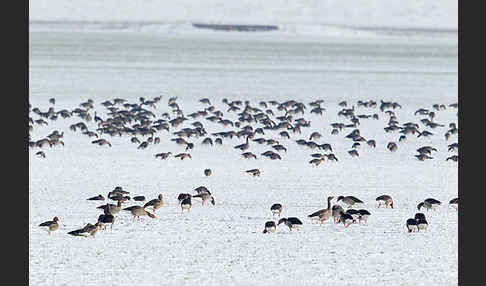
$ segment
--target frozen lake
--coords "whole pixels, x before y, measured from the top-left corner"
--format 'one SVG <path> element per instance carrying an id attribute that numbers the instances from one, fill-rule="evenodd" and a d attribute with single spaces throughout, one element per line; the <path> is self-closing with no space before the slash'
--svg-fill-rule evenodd
<path id="1" fill-rule="evenodd" d="M 29 149 L 29 277 L 31 285 L 125 285 L 133 283 L 148 285 L 278 285 L 458 285 L 458 213 L 448 206 L 448 200 L 457 197 L 458 181 L 457 163 L 445 159 L 453 155 L 446 147 L 457 140 L 457 134 L 446 141 L 444 135 L 450 122 L 457 122 L 457 110 L 448 106 L 458 101 L 457 37 L 443 36 L 382 37 L 378 36 L 336 37 L 293 36 L 288 34 L 169 33 L 121 31 L 73 31 L 39 30 L 30 32 L 29 93 L 30 104 L 44 112 L 50 107 L 72 110 L 89 99 L 94 100 L 94 110 L 104 119 L 109 115 L 101 102 L 119 97 L 132 103 L 162 95 L 156 109 L 147 106 L 158 118 L 172 109 L 167 104 L 170 97 L 178 97 L 177 102 L 186 115 L 208 106 L 198 101 L 205 97 L 230 120 L 237 121 L 237 112 L 228 112 L 223 99 L 249 101 L 255 108 L 262 101 L 293 99 L 308 105 L 303 117 L 312 122 L 310 128 L 302 128 L 302 134 L 292 134 L 290 139 L 281 138 L 278 131 L 267 131 L 260 137 L 276 139 L 288 149 L 276 162 L 259 155 L 271 147 L 251 142 L 249 150 L 258 156 L 257 160 L 244 159 L 233 146 L 244 143 L 242 138 L 223 139 L 223 146 L 201 146 L 202 138 L 188 138 L 195 145 L 191 159 L 181 161 L 171 156 L 166 160 L 155 159 L 154 154 L 162 152 L 182 153 L 185 148 L 170 141 L 174 131 L 191 126 L 192 119 L 169 131 L 158 131 L 161 142 L 140 151 L 127 134 L 121 137 L 100 136 L 112 142 L 113 148 L 91 144 L 94 139 L 70 130 L 68 126 L 84 120 L 76 116 L 48 121 L 48 125 L 34 124 L 31 140 L 42 139 L 54 130 L 64 131 L 64 146 L 44 147 L 46 158 L 34 156 L 39 148 Z M 92 202 L 85 199 L 100 194 L 105 195 L 116 186 L 121 186 L 132 195 L 144 195 L 150 200 L 162 192 L 165 203 L 153 219 L 144 217 L 134 223 L 129 213 L 118 214 L 112 231 L 99 231 L 94 239 L 71 237 L 67 232 L 95 222 L 100 212 L 95 207 L 107 202 Z M 347 228 L 329 221 L 317 226 L 306 215 L 326 207 L 326 197 L 353 195 L 366 202 L 362 207 L 372 212 L 367 225 L 352 225 Z M 350 121 L 338 115 L 343 99 L 355 106 L 357 114 L 379 114 L 379 119 L 361 119 L 360 131 L 365 138 L 376 140 L 376 149 L 361 144 L 358 159 L 350 156 L 352 141 L 343 137 L 354 129 L 348 128 L 332 136 L 330 123 Z M 397 101 L 403 108 L 394 110 L 399 123 L 414 122 L 435 135 L 428 137 L 407 136 L 407 141 L 398 143 L 399 132 L 385 133 L 389 116 L 377 108 L 357 107 L 357 100 Z M 309 164 L 310 154 L 320 152 L 295 144 L 297 139 L 307 139 L 314 130 L 324 135 L 315 142 L 331 144 L 339 162 L 325 162 L 317 168 Z M 444 202 L 436 212 L 425 212 L 430 225 L 427 233 L 406 233 L 405 221 L 417 212 L 416 205 L 430 196 Z M 275 234 L 262 235 L 264 223 L 272 218 L 269 207 L 276 202 L 284 205 L 282 217 L 297 216 L 305 223 L 301 232 L 292 232 L 280 225 Z M 191 193 L 197 186 L 206 186 L 215 197 L 216 205 L 203 206 L 195 199 L 190 213 L 181 215 L 176 197 L 180 193 Z M 427 116 L 413 114 L 420 108 L 432 109 L 432 104 L 444 104 L 448 108 L 437 112 L 434 121 L 446 125 L 430 130 L 419 121 Z M 60 229 L 50 237 L 37 225 L 56 216 L 61 220 Z M 434 160 L 418 161 L 414 156 L 418 147 L 435 146 Z M 396 209 L 376 209 L 375 198 L 383 194 L 392 195 Z M 198 118 L 209 134 L 236 129 Z M 323 99 L 324 115 L 311 114 L 308 102 Z M 255 168 L 262 170 L 261 177 L 252 177 L 243 171 Z M 385 148 L 389 141 L 397 142 L 398 150 L 392 153 Z M 211 167 L 213 176 L 205 177 L 202 171 Z M 95 131 L 97 123 L 85 122 L 89 129 Z M 277 117 L 285 114 L 269 105 Z M 56 105 L 49 104 L 49 98 L 56 98 Z M 34 120 L 39 119 L 38 114 L 30 113 Z M 130 201 L 127 206 L 140 203 Z"/>

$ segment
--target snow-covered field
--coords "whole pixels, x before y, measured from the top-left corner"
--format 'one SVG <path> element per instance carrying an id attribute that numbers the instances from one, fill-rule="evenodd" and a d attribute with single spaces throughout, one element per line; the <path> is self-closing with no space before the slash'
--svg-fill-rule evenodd
<path id="1" fill-rule="evenodd" d="M 201 146 L 202 138 L 189 138 L 195 145 L 191 159 L 181 161 L 172 156 L 166 160 L 155 159 L 154 154 L 162 152 L 182 153 L 185 148 L 170 141 L 174 131 L 191 126 L 192 119 L 169 131 L 158 131 L 161 142 L 141 151 L 128 137 L 101 135 L 112 143 L 112 147 L 90 144 L 95 139 L 70 130 L 68 126 L 84 120 L 76 116 L 49 122 L 47 126 L 34 124 L 31 140 L 43 139 L 54 130 L 64 131 L 64 146 L 44 147 L 46 158 L 34 156 L 39 148 L 29 149 L 29 281 L 34 285 L 229 285 L 458 285 L 458 213 L 448 206 L 448 200 L 457 197 L 458 179 L 457 163 L 445 160 L 455 152 L 448 152 L 447 145 L 457 141 L 457 134 L 446 141 L 444 135 L 450 122 L 457 122 L 457 109 L 447 106 L 457 101 L 457 39 L 453 37 L 429 38 L 394 38 L 292 37 L 265 35 L 207 33 L 199 35 L 184 35 L 106 31 L 65 32 L 48 30 L 30 32 L 29 102 L 44 112 L 50 107 L 72 110 L 90 98 L 99 117 L 107 119 L 107 111 L 101 102 L 119 97 L 134 103 L 141 97 L 148 99 L 163 96 L 156 109 L 144 106 L 159 118 L 165 111 L 175 117 L 167 103 L 173 95 L 186 116 L 208 106 L 198 101 L 205 96 L 229 120 L 237 120 L 237 112 L 228 112 L 221 99 L 249 101 L 256 108 L 261 101 L 294 99 L 307 105 L 305 117 L 312 125 L 289 139 L 281 138 L 278 131 L 265 131 L 264 138 L 275 138 L 289 150 L 280 153 L 283 160 L 271 160 L 259 155 L 271 147 L 251 142 L 249 150 L 258 156 L 258 160 L 244 159 L 233 146 L 243 143 L 243 138 L 223 139 L 223 146 Z M 95 238 L 71 237 L 67 232 L 95 222 L 101 212 L 94 207 L 106 203 L 85 200 L 99 194 L 105 195 L 119 185 L 133 195 L 144 195 L 150 200 L 162 192 L 165 204 L 152 219 L 144 217 L 134 223 L 129 212 L 117 214 L 113 230 L 99 231 Z M 362 207 L 372 212 L 367 225 L 352 225 L 348 227 L 328 221 L 320 225 L 310 221 L 306 215 L 326 207 L 326 197 L 352 194 L 366 202 Z M 330 123 L 350 121 L 337 115 L 342 99 L 355 106 L 356 114 L 379 114 L 379 119 L 361 119 L 359 129 L 363 138 L 376 140 L 376 149 L 363 144 L 358 150 L 360 156 L 354 159 L 347 153 L 353 142 L 343 137 L 354 129 L 348 128 L 332 136 Z M 398 142 L 399 132 L 385 133 L 389 116 L 376 108 L 357 107 L 357 100 L 397 101 L 403 108 L 394 110 L 398 123 L 415 122 L 435 135 L 426 138 L 409 135 L 406 142 Z M 427 233 L 407 233 L 404 222 L 417 212 L 417 204 L 430 196 L 444 203 L 436 212 L 425 212 L 430 224 Z M 317 168 L 309 164 L 310 154 L 319 152 L 299 145 L 294 140 L 307 139 L 316 130 L 324 136 L 314 142 L 331 144 L 339 162 L 326 161 Z M 292 232 L 282 224 L 274 234 L 262 234 L 264 223 L 272 218 L 270 207 L 274 202 L 283 204 L 283 217 L 297 216 L 305 223 L 301 232 Z M 202 205 L 195 199 L 191 212 L 182 214 L 176 198 L 179 193 L 191 193 L 197 186 L 206 186 L 215 197 L 216 205 Z M 446 110 L 437 111 L 435 121 L 446 126 L 430 129 L 419 121 L 427 116 L 413 114 L 419 108 L 431 109 L 435 103 L 447 105 Z M 60 218 L 60 229 L 49 236 L 37 226 L 55 216 Z M 419 161 L 414 157 L 417 148 L 427 145 L 437 148 L 432 160 Z M 375 197 L 390 194 L 395 202 L 395 209 L 376 209 Z M 236 129 L 199 118 L 208 134 Z M 309 102 L 323 98 L 324 116 L 310 114 Z M 255 168 L 261 169 L 261 177 L 252 177 L 243 171 Z M 398 150 L 392 153 L 385 148 L 389 141 L 397 142 Z M 84 123 L 94 132 L 98 126 L 93 121 Z M 211 167 L 213 175 L 206 178 L 202 171 Z M 270 106 L 277 117 L 285 114 Z M 35 18 L 39 9 L 31 9 L 31 16 Z M 55 106 L 48 103 L 50 97 L 56 98 Z M 40 117 L 32 112 L 28 115 L 35 120 Z M 31 1 L 31 7 L 43 2 Z"/>

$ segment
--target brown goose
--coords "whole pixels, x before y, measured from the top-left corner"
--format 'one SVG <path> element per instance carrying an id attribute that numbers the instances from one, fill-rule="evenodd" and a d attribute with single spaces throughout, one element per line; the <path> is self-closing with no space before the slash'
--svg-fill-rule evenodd
<path id="1" fill-rule="evenodd" d="M 110 207 L 105 207 L 104 212 L 104 214 L 99 215 L 98 220 L 100 230 L 103 226 L 105 231 L 106 229 L 106 224 L 110 224 L 110 230 L 111 230 L 115 220 L 115 217 L 110 213 L 109 208 Z"/>
<path id="2" fill-rule="evenodd" d="M 84 227 L 80 229 L 69 232 L 67 233 L 74 236 L 80 236 L 87 237 L 91 235 L 94 238 L 100 225 L 100 223 L 98 222 L 94 225 L 89 223 Z"/>
<path id="3" fill-rule="evenodd" d="M 205 169 L 204 172 L 205 176 L 211 176 L 212 174 L 212 170 L 210 169 Z"/>
<path id="4" fill-rule="evenodd" d="M 209 201 L 211 202 L 211 204 L 215 205 L 215 201 L 211 194 L 209 193 L 202 193 L 192 196 L 194 198 L 201 198 L 202 200 L 202 206 L 204 206 L 204 202 Z"/>
<path id="5" fill-rule="evenodd" d="M 100 195 L 86 199 L 89 200 L 104 200 L 104 198 L 100 193 Z"/>
<path id="6" fill-rule="evenodd" d="M 136 217 L 139 221 L 140 220 L 140 216 L 142 216 L 146 215 L 152 218 L 155 218 L 156 216 L 147 211 L 141 206 L 132 206 L 130 207 L 125 208 L 122 210 L 129 211 L 130 211 L 133 216 L 133 221 L 134 221 Z"/>
<path id="7" fill-rule="evenodd" d="M 186 158 L 192 158 L 190 154 L 188 153 L 181 153 L 176 155 L 173 157 L 180 158 L 182 160 L 184 160 Z"/>
<path id="8" fill-rule="evenodd" d="M 58 220 L 59 222 L 58 216 L 54 217 L 52 221 L 47 221 L 40 224 L 39 225 L 39 226 L 47 231 L 50 236 L 51 232 L 56 231 L 59 227 Z"/>
<path id="9" fill-rule="evenodd" d="M 337 200 L 339 202 L 341 200 L 346 204 L 348 205 L 348 208 L 351 208 L 354 204 L 359 203 L 364 203 L 361 200 L 353 196 L 339 196 Z"/>
<path id="10" fill-rule="evenodd" d="M 378 209 L 381 205 L 385 205 L 387 209 L 389 205 L 392 209 L 393 207 L 393 200 L 391 196 L 387 195 L 382 195 L 378 197 L 377 196 L 376 200 L 378 204 Z"/>
<path id="11" fill-rule="evenodd" d="M 98 206 L 97 209 L 100 209 L 105 210 L 105 208 L 108 208 L 108 211 L 112 214 L 118 214 L 121 209 L 122 200 L 119 200 L 116 205 L 108 203 L 105 205 Z"/>
<path id="12" fill-rule="evenodd" d="M 335 223 L 337 223 L 339 222 L 341 217 L 341 213 L 343 213 L 345 212 L 343 208 L 339 205 L 336 205 L 332 206 L 332 216 Z"/>
<path id="13" fill-rule="evenodd" d="M 161 208 L 163 205 L 163 196 L 164 195 L 160 194 L 158 195 L 158 199 L 153 199 L 146 203 L 143 207 L 144 209 L 147 208 L 152 208 L 154 214 L 156 210 L 156 209 Z"/>
<path id="14" fill-rule="evenodd" d="M 310 218 L 317 218 L 317 221 L 322 224 L 322 222 L 329 219 L 332 215 L 331 205 L 331 201 L 334 197 L 333 196 L 329 196 L 327 199 L 327 201 L 328 205 L 326 209 L 322 209 L 307 216 Z"/>

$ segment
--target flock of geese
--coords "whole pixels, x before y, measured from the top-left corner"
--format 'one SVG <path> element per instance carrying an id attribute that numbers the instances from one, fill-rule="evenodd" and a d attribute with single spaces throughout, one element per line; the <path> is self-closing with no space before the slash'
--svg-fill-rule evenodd
<path id="1" fill-rule="evenodd" d="M 79 133 L 89 138 L 94 145 L 114 147 L 107 138 L 116 136 L 129 138 L 130 142 L 137 145 L 137 149 L 143 150 L 152 144 L 158 144 L 163 140 L 167 140 L 185 148 L 183 152 L 175 154 L 170 151 L 157 153 L 153 156 L 159 160 L 167 160 L 170 156 L 182 160 L 190 160 L 197 144 L 211 146 L 223 145 L 223 139 L 242 138 L 244 142 L 233 147 L 245 159 L 253 160 L 261 156 L 271 160 L 285 160 L 288 149 L 282 142 L 292 142 L 291 137 L 299 137 L 303 128 L 312 128 L 311 121 L 303 117 L 308 107 L 314 116 L 325 118 L 324 100 L 316 100 L 306 104 L 293 100 L 282 102 L 272 101 L 260 101 L 256 106 L 247 101 L 222 99 L 226 112 L 217 109 L 207 97 L 198 101 L 205 106 L 200 110 L 188 114 L 184 113 L 175 96 L 168 99 L 169 112 L 164 112 L 159 115 L 155 113 L 162 96 L 150 100 L 140 97 L 138 102 L 132 103 L 120 98 L 105 101 L 100 104 L 106 108 L 104 119 L 94 109 L 94 101 L 90 99 L 71 110 L 63 109 L 57 111 L 51 106 L 44 112 L 29 104 L 29 149 L 41 149 L 34 154 L 44 159 L 46 147 L 64 146 L 64 131 L 54 130 L 46 137 L 35 140 L 30 137 L 35 125 L 48 126 L 49 122 L 78 116 L 79 122 L 69 125 L 69 132 Z M 431 109 L 421 107 L 413 114 L 424 117 L 417 122 L 408 122 L 400 123 L 394 110 L 403 108 L 396 102 L 388 102 L 381 100 L 379 105 L 375 100 L 361 101 L 349 108 L 346 100 L 338 104 L 340 122 L 332 122 L 330 136 L 337 136 L 350 129 L 343 137 L 351 142 L 351 147 L 346 153 L 351 157 L 359 157 L 358 151 L 363 143 L 374 149 L 377 144 L 373 138 L 365 138 L 358 127 L 367 120 L 379 120 L 382 115 L 387 116 L 386 124 L 383 129 L 385 133 L 397 133 L 397 140 L 388 142 L 385 147 L 391 152 L 396 152 L 400 144 L 406 144 L 408 137 L 424 138 L 437 135 L 428 130 L 444 130 L 444 141 L 447 142 L 459 133 L 455 121 L 448 124 L 437 122 L 437 115 L 449 108 L 457 109 L 459 104 L 434 104 Z M 108 199 L 115 200 L 117 204 L 108 203 L 96 208 L 103 211 L 95 224 L 88 224 L 82 228 L 67 233 L 76 236 L 94 236 L 98 229 L 106 229 L 107 225 L 113 226 L 116 216 L 121 210 L 132 213 L 134 221 L 144 215 L 155 219 L 155 211 L 163 205 L 163 198 L 162 194 L 142 205 L 122 208 L 122 204 L 129 200 L 138 201 L 146 201 L 144 196 L 129 197 L 127 192 L 118 187 L 108 193 Z M 353 210 L 353 205 L 364 203 L 354 196 L 339 196 L 336 202 L 341 202 L 347 209 L 340 205 L 331 206 L 332 195 L 327 198 L 328 207 L 307 215 L 311 219 L 316 219 L 318 223 L 322 223 L 332 217 L 335 223 L 343 223 L 346 228 L 351 224 L 365 222 L 371 213 L 364 209 Z M 339 161 L 335 153 L 336 146 L 321 141 L 324 135 L 314 130 L 309 137 L 292 140 L 298 145 L 315 152 L 311 154 L 308 163 L 316 167 L 327 161 Z M 277 203 L 271 206 L 273 217 L 278 216 L 278 222 L 266 221 L 264 233 L 275 232 L 277 226 L 283 224 L 291 229 L 299 229 L 303 222 L 297 217 L 280 218 L 283 206 Z M 206 187 L 200 187 L 195 190 L 198 194 L 181 193 L 178 198 L 181 212 L 190 211 L 193 198 L 200 198 L 202 203 L 216 204 L 214 198 Z M 407 229 L 412 232 L 426 229 L 427 222 L 424 213 L 418 213 L 406 221 Z M 443 148 L 426 145 L 415 150 L 419 153 L 412 156 L 421 161 L 434 159 L 433 154 Z M 418 204 L 417 209 L 435 210 L 441 203 L 437 200 L 430 198 Z M 457 153 L 446 158 L 446 161 L 458 162 L 458 142 L 447 144 L 447 152 Z M 55 218 L 38 226 L 48 229 L 49 234 L 59 228 L 59 218 Z M 386 194 L 376 198 L 379 207 L 383 206 L 393 208 L 393 199 Z M 223 126 L 227 131 L 208 133 L 206 124 L 201 119 Z M 258 155 L 249 150 L 255 144 L 268 146 L 268 150 Z M 253 176 L 261 176 L 261 171 L 257 168 L 244 171 Z M 371 110 L 378 108 L 381 113 L 358 113 L 358 110 Z M 458 210 L 458 197 L 450 201 L 450 205 Z M 224 114 L 236 114 L 237 120 L 225 119 Z M 212 169 L 206 169 L 203 174 L 211 177 Z M 88 200 L 104 200 L 103 196 L 99 195 Z M 52 97 L 48 103 L 55 106 L 56 100 Z M 31 115 L 31 111 L 40 118 L 34 119 Z M 269 138 L 274 134 L 278 132 L 278 138 Z M 179 128 L 189 123 L 191 127 Z M 202 137 L 200 143 L 195 142 Z"/>
<path id="2" fill-rule="evenodd" d="M 147 216 L 151 218 L 156 218 L 155 212 L 164 205 L 163 195 L 159 194 L 157 198 L 151 200 L 142 205 L 138 205 L 122 208 L 122 204 L 129 200 L 138 201 L 145 201 L 145 196 L 135 196 L 130 199 L 129 192 L 125 191 L 118 185 L 113 191 L 109 192 L 107 197 L 112 200 L 117 202 L 117 204 L 106 203 L 95 208 L 103 210 L 103 214 L 99 214 L 96 224 L 87 223 L 84 227 L 68 232 L 71 236 L 95 237 L 98 230 L 106 230 L 108 224 L 111 230 L 115 221 L 115 215 L 122 211 L 130 212 L 133 217 L 132 223 L 135 219 L 140 220 L 140 216 Z M 371 213 L 365 209 L 353 210 L 353 206 L 357 204 L 363 204 L 364 202 L 353 196 L 339 196 L 336 202 L 342 202 L 348 210 L 345 211 L 342 205 L 336 204 L 331 207 L 331 201 L 335 198 L 332 196 L 327 197 L 327 208 L 319 210 L 307 216 L 309 219 L 314 220 L 321 224 L 332 217 L 335 223 L 342 223 L 345 228 L 352 224 L 361 223 L 363 220 L 365 224 Z M 278 217 L 278 223 L 272 220 L 265 222 L 263 233 L 271 233 L 276 232 L 277 226 L 282 224 L 288 227 L 290 231 L 295 230 L 300 230 L 303 224 L 299 218 L 295 217 L 280 218 L 283 208 L 282 204 L 276 202 L 270 208 L 273 218 Z M 180 193 L 177 198 L 183 214 L 185 209 L 189 213 L 192 206 L 192 198 L 200 198 L 202 206 L 208 202 L 215 206 L 215 201 L 209 190 L 205 186 L 201 186 L 193 190 L 198 194 L 193 195 L 188 193 Z M 407 219 L 405 225 L 409 232 L 419 232 L 420 230 L 427 231 L 428 223 L 424 213 L 415 213 L 415 217 Z M 419 211 L 423 208 L 430 210 L 436 210 L 441 204 L 441 202 L 431 197 L 416 205 Z M 47 231 L 49 235 L 53 232 L 59 229 L 59 219 L 56 215 L 52 221 L 45 221 L 38 226 Z M 377 208 L 382 206 L 393 209 L 394 205 L 392 197 L 388 195 L 382 195 L 376 198 Z M 449 205 L 458 211 L 458 197 L 450 200 Z M 106 199 L 101 195 L 86 199 L 92 201 L 103 201 Z"/>

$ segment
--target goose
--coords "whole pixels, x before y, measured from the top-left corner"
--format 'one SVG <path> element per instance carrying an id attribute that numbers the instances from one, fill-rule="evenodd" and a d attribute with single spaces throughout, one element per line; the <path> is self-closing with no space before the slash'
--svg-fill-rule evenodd
<path id="1" fill-rule="evenodd" d="M 104 198 L 100 193 L 100 195 L 86 199 L 89 200 L 104 200 Z"/>
<path id="2" fill-rule="evenodd" d="M 359 212 L 360 216 L 359 214 L 358 220 L 359 218 L 359 222 L 361 225 L 361 221 L 364 220 L 364 223 L 367 224 L 367 220 L 370 215 L 371 215 L 370 212 L 364 209 L 360 209 Z"/>
<path id="3" fill-rule="evenodd" d="M 422 217 L 417 219 L 417 227 L 418 231 L 422 230 L 426 231 L 428 226 L 428 223 L 426 219 L 424 218 L 426 217 Z"/>
<path id="4" fill-rule="evenodd" d="M 429 198 L 425 200 L 417 205 L 418 210 L 419 210 L 423 207 L 427 209 L 427 211 L 431 209 L 434 210 L 440 205 L 441 205 L 441 202 L 437 200 L 432 198 Z"/>
<path id="5" fill-rule="evenodd" d="M 449 205 L 455 209 L 457 212 L 458 210 L 458 198 L 455 198 L 449 201 Z"/>
<path id="6" fill-rule="evenodd" d="M 161 153 L 155 154 L 155 158 L 161 158 L 163 160 L 167 159 L 172 153 L 170 152 L 166 152 L 168 153 Z"/>
<path id="7" fill-rule="evenodd" d="M 210 201 L 211 203 L 211 204 L 215 205 L 215 201 L 211 194 L 209 193 L 200 193 L 202 194 L 198 194 L 191 197 L 196 198 L 201 198 L 202 200 L 202 206 L 204 206 L 204 202 L 206 201 Z"/>
<path id="8" fill-rule="evenodd" d="M 327 199 L 327 207 L 326 209 L 322 209 L 313 213 L 307 216 L 310 218 L 317 218 L 317 221 L 322 224 L 322 222 L 329 219 L 332 215 L 331 205 L 331 201 L 334 197 L 333 196 L 329 196 Z"/>
<path id="9" fill-rule="evenodd" d="M 389 205 L 392 209 L 393 207 L 393 200 L 391 196 L 387 195 L 382 195 L 378 197 L 377 196 L 376 200 L 378 203 L 378 208 L 382 205 L 384 204 L 387 209 Z"/>
<path id="10" fill-rule="evenodd" d="M 181 153 L 176 155 L 173 157 L 180 158 L 182 160 L 184 160 L 186 158 L 192 158 L 190 154 L 186 153 Z"/>
<path id="11" fill-rule="evenodd" d="M 211 195 L 211 193 L 205 186 L 201 186 L 194 189 L 194 191 L 198 193 L 196 194 L 207 194 Z"/>
<path id="12" fill-rule="evenodd" d="M 180 193 L 178 196 L 178 200 L 180 205 L 182 201 L 187 198 L 189 198 L 193 195 L 186 193 Z"/>
<path id="13" fill-rule="evenodd" d="M 326 157 L 321 157 L 323 158 L 316 158 L 309 161 L 309 164 L 312 164 L 317 167 L 318 166 L 323 162 L 324 162 L 325 158 Z"/>
<path id="14" fill-rule="evenodd" d="M 157 199 L 153 199 L 146 203 L 143 207 L 144 209 L 147 208 L 151 208 L 155 214 L 156 209 L 161 208 L 163 205 L 163 195 L 161 194 L 159 194 Z"/>
<path id="15" fill-rule="evenodd" d="M 332 216 L 335 223 L 338 223 L 340 219 L 341 215 L 341 212 L 344 213 L 344 209 L 339 205 L 333 205 L 332 208 Z"/>
<path id="16" fill-rule="evenodd" d="M 422 220 L 426 218 L 424 213 L 416 213 L 414 217 L 416 221 L 417 220 L 418 222 L 418 220 Z"/>
<path id="17" fill-rule="evenodd" d="M 104 214 L 100 214 L 98 218 L 99 228 L 104 227 L 104 230 L 106 230 L 106 225 L 104 224 L 110 224 L 110 230 L 111 230 L 115 220 L 115 217 L 110 213 L 109 208 L 110 207 L 106 207 L 104 211 Z"/>
<path id="18" fill-rule="evenodd" d="M 376 146 L 376 141 L 372 139 L 371 139 L 367 141 L 367 144 L 371 147 L 375 148 Z"/>
<path id="19" fill-rule="evenodd" d="M 143 195 L 139 196 L 136 196 L 132 198 L 134 201 L 145 201 L 146 197 L 145 199 L 145 196 L 141 196 Z"/>
<path id="20" fill-rule="evenodd" d="M 347 152 L 352 156 L 350 157 L 359 157 L 359 154 L 356 149 L 354 149 Z"/>
<path id="21" fill-rule="evenodd" d="M 352 208 L 353 205 L 357 203 L 364 203 L 361 200 L 353 196 L 339 196 L 337 200 L 337 202 L 341 201 L 349 206 L 348 207 L 348 208 Z"/>
<path id="22" fill-rule="evenodd" d="M 39 152 L 35 153 L 35 155 L 40 156 L 38 157 L 45 158 L 46 157 L 45 153 L 42 151 L 37 151 Z"/>
<path id="23" fill-rule="evenodd" d="M 40 224 L 39 223 L 39 227 L 40 227 L 48 232 L 49 235 L 51 235 L 51 232 L 56 231 L 59 227 L 59 223 L 58 225 L 59 219 L 56 215 L 56 217 L 54 217 L 52 221 L 47 221 Z"/>
<path id="24" fill-rule="evenodd" d="M 80 236 L 87 237 L 91 236 L 94 238 L 100 225 L 100 223 L 98 222 L 94 225 L 89 223 L 84 227 L 83 228 L 68 232 L 69 235 L 76 236 Z"/>
<path id="25" fill-rule="evenodd" d="M 345 213 L 341 211 L 340 216 L 339 222 L 342 222 L 344 224 L 345 228 L 347 227 L 354 222 L 354 218 L 348 213 Z"/>
<path id="26" fill-rule="evenodd" d="M 417 220 L 413 218 L 408 218 L 406 222 L 406 226 L 408 230 L 409 234 L 411 232 L 416 232 L 418 231 Z"/>
<path id="27" fill-rule="evenodd" d="M 270 209 L 272 213 L 272 214 L 274 218 L 277 214 L 280 219 L 280 215 L 282 211 L 282 205 L 280 203 L 276 203 L 272 205 Z"/>
<path id="28" fill-rule="evenodd" d="M 142 216 L 146 215 L 152 218 L 155 218 L 156 216 L 147 211 L 141 206 L 132 206 L 122 209 L 125 211 L 130 211 L 133 216 L 133 221 L 134 221 L 136 217 L 139 221 L 140 220 L 140 216 Z"/>
<path id="29" fill-rule="evenodd" d="M 387 150 L 388 148 L 391 152 L 395 152 L 397 149 L 398 148 L 396 143 L 392 142 L 389 142 L 387 146 Z"/>
<path id="30" fill-rule="evenodd" d="M 265 228 L 263 232 L 264 233 L 268 233 L 277 231 L 276 230 L 276 225 L 274 221 L 267 221 L 265 224 Z"/>
<path id="31" fill-rule="evenodd" d="M 120 212 L 121 208 L 122 200 L 119 200 L 116 205 L 107 203 L 106 205 L 102 205 L 97 207 L 97 209 L 101 209 L 105 210 L 105 208 L 108 208 L 108 211 L 112 214 L 116 214 Z"/>
<path id="32" fill-rule="evenodd" d="M 253 176 L 260 176 L 260 171 L 257 169 L 252 169 L 250 170 L 244 171 L 252 175 Z"/>
<path id="33" fill-rule="evenodd" d="M 244 158 L 248 159 L 252 158 L 257 159 L 256 155 L 251 152 L 246 152 L 241 154 Z"/>
<path id="34" fill-rule="evenodd" d="M 212 175 L 212 173 L 211 169 L 205 169 L 204 172 L 205 176 L 207 176 L 207 177 Z"/>
<path id="35" fill-rule="evenodd" d="M 360 214 L 361 213 L 357 210 L 353 209 L 349 209 L 344 213 L 351 215 L 353 219 L 353 223 L 356 223 L 358 221 Z"/>
<path id="36" fill-rule="evenodd" d="M 187 209 L 187 212 L 190 212 L 190 209 L 192 205 L 191 199 L 190 195 L 189 197 L 185 197 L 187 198 L 182 199 L 181 204 L 181 211 L 182 209 L 181 213 L 183 213 L 184 209 Z"/>
<path id="37" fill-rule="evenodd" d="M 290 231 L 294 230 L 292 229 L 300 230 L 301 226 L 302 228 L 302 224 L 301 220 L 295 217 L 291 217 L 287 218 L 283 218 L 279 220 L 277 226 L 283 223 L 287 226 L 288 226 Z"/>
<path id="38" fill-rule="evenodd" d="M 457 162 L 459 158 L 458 155 L 455 155 L 451 156 L 447 158 L 446 157 L 446 161 L 451 160 L 455 162 Z"/>

